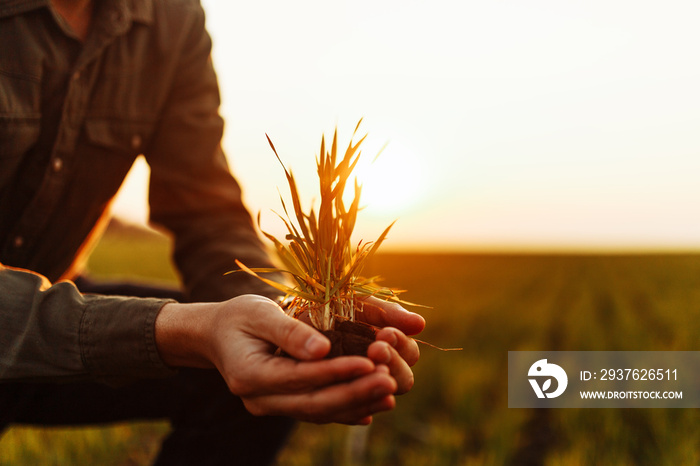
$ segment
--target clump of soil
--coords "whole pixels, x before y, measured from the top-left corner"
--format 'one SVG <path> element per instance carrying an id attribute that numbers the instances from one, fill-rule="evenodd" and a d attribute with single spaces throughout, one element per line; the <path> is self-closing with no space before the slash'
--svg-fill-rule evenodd
<path id="1" fill-rule="evenodd" d="M 328 359 L 340 356 L 356 355 L 363 356 L 367 356 L 367 351 L 370 344 L 375 341 L 376 335 L 376 330 L 371 326 L 357 322 L 347 321 L 335 321 L 334 329 L 321 331 L 331 342 L 331 349 L 326 358 Z"/>

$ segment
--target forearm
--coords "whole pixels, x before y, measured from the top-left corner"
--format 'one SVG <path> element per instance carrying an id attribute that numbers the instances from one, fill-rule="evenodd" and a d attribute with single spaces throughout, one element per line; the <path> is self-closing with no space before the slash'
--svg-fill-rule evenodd
<path id="1" fill-rule="evenodd" d="M 40 275 L 27 271 L 0 266 L 0 381 L 16 380 L 59 381 L 82 379 L 100 380 L 115 383 L 138 377 L 155 377 L 171 375 L 172 371 L 165 366 L 158 355 L 153 334 L 156 315 L 166 301 L 162 300 L 90 295 L 81 295 L 71 282 L 62 282 L 53 285 Z"/>
<path id="2" fill-rule="evenodd" d="M 248 214 L 241 206 L 237 208 L 224 206 L 216 210 L 210 207 L 218 201 L 206 198 L 192 199 L 193 207 L 191 211 L 184 210 L 166 217 L 157 215 L 153 217 L 174 233 L 174 261 L 181 275 L 188 302 L 220 302 L 244 294 L 258 294 L 274 299 L 280 296 L 280 292 L 245 273 L 227 273 L 237 268 L 235 261 L 239 260 L 250 267 L 271 267 L 270 258 L 248 220 Z M 197 214 L 196 208 L 206 206 L 211 210 Z"/>
<path id="3" fill-rule="evenodd" d="M 198 7 L 189 16 L 188 26 L 177 32 L 183 46 L 177 49 L 177 62 L 167 101 L 158 115 L 158 128 L 144 148 L 144 154 L 151 168 L 149 200 L 151 221 L 171 232 L 174 238 L 173 258 L 181 276 L 186 297 L 188 302 L 219 302 L 243 294 L 252 293 L 274 298 L 280 295 L 274 289 L 246 274 L 224 274 L 236 268 L 236 258 L 250 267 L 270 267 L 270 261 L 264 246 L 258 237 L 249 213 L 243 203 L 240 187 L 232 175 L 221 147 L 223 121 L 218 112 L 220 102 L 217 80 L 211 60 L 211 42 L 205 30 L 204 12 Z"/>

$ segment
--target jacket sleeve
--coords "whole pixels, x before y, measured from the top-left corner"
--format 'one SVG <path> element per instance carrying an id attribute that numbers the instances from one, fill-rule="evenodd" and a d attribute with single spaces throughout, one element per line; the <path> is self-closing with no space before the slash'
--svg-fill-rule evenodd
<path id="1" fill-rule="evenodd" d="M 211 41 L 204 27 L 204 14 L 197 1 L 193 11 L 188 12 L 184 25 L 179 26 L 177 37 L 183 38 L 178 50 L 179 58 L 171 82 L 169 98 L 159 118 L 159 125 L 145 153 L 151 172 L 149 201 L 151 221 L 168 229 L 174 236 L 174 261 L 180 273 L 188 300 L 196 301 L 222 301 L 241 294 L 254 293 L 274 298 L 279 296 L 279 292 L 242 272 L 225 275 L 236 267 L 236 259 L 251 267 L 270 267 L 269 257 L 254 228 L 250 216 L 241 199 L 241 189 L 231 174 L 220 144 L 223 131 L 223 122 L 218 112 L 220 100 L 217 81 L 210 57 Z M 164 31 L 169 36 L 174 32 Z"/>
<path id="2" fill-rule="evenodd" d="M 57 382 L 79 380 L 96 380 L 117 384 L 137 378 L 166 376 L 175 373 L 163 363 L 157 351 L 154 335 L 154 325 L 157 314 L 167 300 L 81 295 L 72 283 L 65 281 L 51 285 L 46 278 L 33 272 L 5 267 L 0 264 L 0 368 L 0 382 L 17 381 Z"/>

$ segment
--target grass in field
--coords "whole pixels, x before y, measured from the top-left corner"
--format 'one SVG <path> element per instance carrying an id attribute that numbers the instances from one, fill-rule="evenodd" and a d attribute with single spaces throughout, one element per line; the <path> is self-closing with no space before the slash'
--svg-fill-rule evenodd
<path id="1" fill-rule="evenodd" d="M 141 465 L 149 464 L 157 453 L 160 442 L 169 429 L 167 423 L 143 423 L 123 424 L 106 427 L 70 428 L 52 428 L 14 427 L 5 432 L 0 441 L 0 465 Z"/>
<path id="2" fill-rule="evenodd" d="M 555 465 L 622 464 L 676 465 L 700 463 L 700 433 L 697 409 L 591 409 L 531 410 L 507 408 L 507 350 L 700 350 L 698 313 L 700 300 L 700 255 L 626 256 L 558 256 L 386 254 L 377 256 L 367 269 L 367 275 L 383 275 L 390 287 L 394 282 L 409 290 L 406 300 L 433 305 L 433 309 L 421 311 L 429 324 L 421 338 L 443 347 L 464 347 L 464 351 L 446 353 L 422 346 L 422 359 L 415 368 L 416 384 L 412 392 L 399 398 L 396 411 L 376 416 L 374 424 L 367 429 L 301 424 L 279 461 L 282 465 L 347 464 L 354 456 L 356 464 L 447 465 L 505 464 L 509 463 Z M 162 422 L 98 428 L 67 430 L 12 428 L 0 440 L 0 464 L 149 464 L 169 426 Z M 102 277 L 124 277 L 133 269 L 138 276 L 171 283 L 175 279 L 167 258 L 168 246 L 159 238 L 106 236 L 88 263 L 92 271 Z M 349 445 L 353 442 L 361 446 L 353 450 Z"/>

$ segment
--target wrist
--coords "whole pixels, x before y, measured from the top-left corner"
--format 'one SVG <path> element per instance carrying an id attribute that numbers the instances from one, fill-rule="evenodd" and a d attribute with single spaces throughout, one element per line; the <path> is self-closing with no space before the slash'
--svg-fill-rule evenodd
<path id="1" fill-rule="evenodd" d="M 168 303 L 160 310 L 155 322 L 155 342 L 161 358 L 166 365 L 173 367 L 214 368 L 209 347 L 211 331 L 216 313 L 216 304 L 210 303 L 183 304 L 179 303 Z"/>

